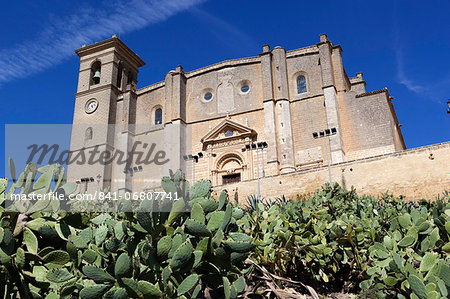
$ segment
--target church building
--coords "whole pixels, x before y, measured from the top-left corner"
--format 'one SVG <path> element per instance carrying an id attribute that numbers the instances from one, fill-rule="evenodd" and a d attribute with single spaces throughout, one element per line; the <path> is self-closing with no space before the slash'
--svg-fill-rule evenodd
<path id="1" fill-rule="evenodd" d="M 72 155 L 95 150 L 100 155 L 133 157 L 130 163 L 85 163 L 81 165 L 75 163 L 68 165 L 68 178 L 78 182 L 86 191 L 107 188 L 113 191 L 136 192 L 157 190 L 161 177 L 169 174 L 169 169 L 183 169 L 189 182 L 207 178 L 216 186 L 280 175 L 333 164 L 404 150 L 405 145 L 390 95 L 386 88 L 367 92 L 362 73 L 350 78 L 344 70 L 341 45 L 334 45 L 323 33 L 316 44 L 293 50 L 264 45 L 261 52 L 252 57 L 229 60 L 187 72 L 180 66 L 166 74 L 163 81 L 137 89 L 138 71 L 146 63 L 116 36 L 94 44 L 82 47 L 74 52 L 80 57 L 79 81 L 75 101 L 71 146 Z"/>

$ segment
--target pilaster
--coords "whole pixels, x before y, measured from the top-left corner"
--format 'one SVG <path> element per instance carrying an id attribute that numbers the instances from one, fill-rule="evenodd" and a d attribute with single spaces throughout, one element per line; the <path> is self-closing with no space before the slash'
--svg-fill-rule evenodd
<path id="1" fill-rule="evenodd" d="M 164 128 L 164 149 L 169 160 L 168 164 L 164 168 L 164 175 L 169 175 L 169 169 L 175 170 L 180 169 L 184 172 L 186 172 L 186 162 L 182 157 L 188 153 L 186 133 L 187 135 L 186 116 L 186 79 L 182 67 L 178 66 L 175 71 L 170 71 L 166 76 L 165 83 L 165 93 L 166 97 L 165 102 L 165 106 L 166 114 Z"/>
<path id="2" fill-rule="evenodd" d="M 273 60 L 275 84 L 276 111 L 277 119 L 276 124 L 278 135 L 279 152 L 278 152 L 280 160 L 280 172 L 285 173 L 295 171 L 294 150 L 293 141 L 292 126 L 289 97 L 288 82 L 287 74 L 286 53 L 284 49 L 280 47 L 275 47 L 272 52 L 273 56 Z"/>
<path id="3" fill-rule="evenodd" d="M 344 155 L 341 131 L 339 117 L 337 97 L 337 92 L 334 77 L 334 73 L 331 54 L 332 49 L 332 45 L 330 41 L 329 42 L 325 33 L 320 36 L 320 41 L 317 45 L 319 49 L 319 53 L 322 76 L 322 86 L 324 94 L 327 122 L 328 129 L 335 127 L 337 130 L 337 134 L 329 137 L 331 157 L 332 163 L 339 163 L 344 161 Z"/>
<path id="4" fill-rule="evenodd" d="M 272 64 L 272 54 L 269 45 L 265 45 L 263 48 L 263 53 L 260 54 L 262 75 L 263 95 L 264 118 L 265 134 L 265 140 L 268 144 L 268 148 L 265 152 L 266 156 L 267 170 L 267 174 L 278 174 L 279 171 L 278 166 L 278 159 L 277 136 L 276 130 L 275 109 L 275 103 L 273 91 Z"/>
<path id="5" fill-rule="evenodd" d="M 127 159 L 134 160 L 133 145 L 135 130 L 136 104 L 137 96 L 133 89 L 131 84 L 127 84 L 126 90 L 123 94 L 122 107 L 119 132 L 120 136 L 119 135 L 120 144 L 118 146 L 121 152 L 126 153 Z M 120 195 L 126 192 L 132 192 L 133 186 L 133 178 L 132 171 L 128 170 L 135 165 L 126 163 L 125 165 L 118 165 L 119 169 L 117 170 L 118 178 L 118 189 Z"/>

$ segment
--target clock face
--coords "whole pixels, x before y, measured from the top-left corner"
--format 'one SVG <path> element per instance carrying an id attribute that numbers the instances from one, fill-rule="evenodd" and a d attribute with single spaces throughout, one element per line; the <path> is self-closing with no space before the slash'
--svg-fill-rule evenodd
<path id="1" fill-rule="evenodd" d="M 97 100 L 93 99 L 92 99 L 88 101 L 85 108 L 87 114 L 88 113 L 92 113 L 97 109 L 98 105 L 98 104 Z"/>

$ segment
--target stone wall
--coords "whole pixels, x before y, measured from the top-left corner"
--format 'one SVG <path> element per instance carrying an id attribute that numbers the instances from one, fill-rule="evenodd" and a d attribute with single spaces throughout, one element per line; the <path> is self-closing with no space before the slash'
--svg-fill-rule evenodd
<path id="1" fill-rule="evenodd" d="M 450 190 L 450 142 L 421 147 L 388 154 L 370 157 L 336 164 L 331 166 L 332 180 L 349 189 L 354 186 L 359 194 L 378 195 L 385 192 L 406 196 L 406 200 L 418 200 L 422 198 L 433 199 L 445 190 Z M 307 170 L 294 172 L 278 176 L 267 177 L 260 179 L 261 196 L 265 198 L 274 198 L 283 195 L 294 198 L 299 194 L 312 193 L 330 179 L 327 166 L 323 166 Z M 228 190 L 231 198 L 237 198 L 241 203 L 245 203 L 247 196 L 253 194 L 257 194 L 257 180 L 250 180 L 234 184 L 219 186 L 213 190 L 217 193 L 224 189 Z"/>

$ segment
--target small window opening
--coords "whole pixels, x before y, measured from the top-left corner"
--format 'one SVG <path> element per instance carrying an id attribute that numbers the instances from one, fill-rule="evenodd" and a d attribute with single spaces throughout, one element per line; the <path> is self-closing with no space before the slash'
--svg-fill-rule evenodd
<path id="1" fill-rule="evenodd" d="M 122 64 L 119 64 L 118 69 L 118 71 L 116 85 L 119 88 L 123 87 L 122 86 L 122 78 L 123 68 Z"/>
<path id="2" fill-rule="evenodd" d="M 155 125 L 163 124 L 162 123 L 162 110 L 163 109 L 159 108 L 155 110 Z"/>
<path id="3" fill-rule="evenodd" d="M 134 80 L 134 76 L 132 72 L 130 72 L 132 71 L 128 72 L 127 84 L 131 84 Z"/>
<path id="4" fill-rule="evenodd" d="M 229 137 L 233 136 L 233 130 L 227 130 L 225 133 L 225 137 Z"/>
<path id="5" fill-rule="evenodd" d="M 212 93 L 211 92 L 207 92 L 206 94 L 205 92 L 204 98 L 206 101 L 210 101 L 212 98 Z"/>
<path id="6" fill-rule="evenodd" d="M 301 75 L 297 77 L 297 94 L 304 93 L 307 91 L 306 84 L 306 80 L 305 76 Z"/>
<path id="7" fill-rule="evenodd" d="M 89 142 L 88 141 L 92 140 L 93 136 L 93 131 L 92 127 L 88 127 L 85 132 L 85 142 Z"/>
<path id="8" fill-rule="evenodd" d="M 241 92 L 243 93 L 247 93 L 249 90 L 250 89 L 248 84 L 245 84 L 241 86 Z"/>

